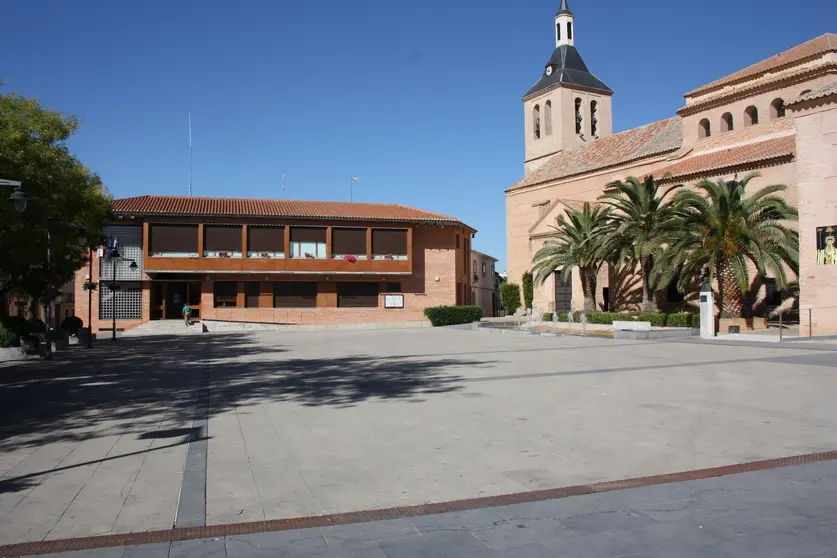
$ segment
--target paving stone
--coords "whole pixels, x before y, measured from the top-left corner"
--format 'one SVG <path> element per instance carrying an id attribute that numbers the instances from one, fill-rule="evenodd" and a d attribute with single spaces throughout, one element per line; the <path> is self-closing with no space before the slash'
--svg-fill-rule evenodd
<path id="1" fill-rule="evenodd" d="M 182 541 L 178 541 L 171 543 L 169 558 L 226 558 L 225 542 L 223 538 L 215 538 L 213 539 L 205 539 Z"/>
<path id="2" fill-rule="evenodd" d="M 490 508 L 482 509 L 467 510 L 433 515 L 421 516 L 412 518 L 412 521 L 421 532 L 428 532 L 440 530 L 454 531 L 471 529 L 476 528 L 489 528 L 504 521 L 506 521 Z"/>
<path id="3" fill-rule="evenodd" d="M 742 558 L 782 558 L 806 556 L 825 553 L 831 549 L 821 544 L 792 533 L 775 531 L 744 535 L 737 537 L 718 541 L 717 547 L 731 555 Z"/>
<path id="4" fill-rule="evenodd" d="M 460 558 L 464 555 L 471 554 L 478 555 L 481 551 L 484 555 L 487 551 L 487 547 L 468 532 L 436 532 L 424 534 L 420 536 L 381 542 L 381 547 L 388 558 Z"/>
<path id="5" fill-rule="evenodd" d="M 276 550 L 292 548 L 301 549 L 317 549 L 326 548 L 326 541 L 318 528 L 305 529 L 230 536 L 226 538 L 226 546 L 229 556 L 237 555 L 246 556 L 249 550 Z"/>
<path id="6" fill-rule="evenodd" d="M 561 523 L 569 529 L 579 534 L 584 534 L 609 531 L 610 530 L 620 530 L 637 529 L 654 523 L 655 520 L 636 511 L 628 511 L 620 510 L 618 511 L 611 511 L 595 512 L 584 515 L 579 515 L 574 517 L 562 518 Z"/>
<path id="7" fill-rule="evenodd" d="M 525 519 L 511 520 L 502 524 L 483 529 L 471 529 L 472 534 L 490 549 L 504 549 L 557 539 L 564 538 L 572 534 L 557 520 L 550 518 L 543 519 Z"/>
<path id="8" fill-rule="evenodd" d="M 124 547 L 113 547 L 109 548 L 104 548 L 66 552 L 42 555 L 38 555 L 38 558 L 122 558 Z"/>
<path id="9" fill-rule="evenodd" d="M 168 558 L 169 555 L 170 543 L 154 543 L 150 544 L 125 547 L 122 558 Z"/>
<path id="10" fill-rule="evenodd" d="M 343 547 L 365 545 L 375 542 L 401 537 L 417 536 L 421 533 L 410 519 L 397 519 L 392 520 L 323 527 L 321 531 L 329 547 Z"/>
<path id="11" fill-rule="evenodd" d="M 284 550 L 281 550 L 279 554 L 280 558 L 389 558 L 377 543 L 363 546 L 332 548 L 318 550 L 289 548 Z"/>

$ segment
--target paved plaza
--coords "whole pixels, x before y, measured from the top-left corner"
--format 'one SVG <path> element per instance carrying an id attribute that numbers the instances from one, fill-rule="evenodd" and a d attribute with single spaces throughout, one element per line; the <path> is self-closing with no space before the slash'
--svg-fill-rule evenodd
<path id="1" fill-rule="evenodd" d="M 466 499 L 696 469 L 837 449 L 836 354 L 828 345 L 762 345 L 619 341 L 599 338 L 526 336 L 448 329 L 236 334 L 124 339 L 61 353 L 53 363 L 35 362 L 0 369 L 0 544 L 298 517 Z M 833 463 L 775 470 L 790 471 L 834 491 Z M 817 491 L 800 486 L 798 494 L 786 489 L 797 524 L 824 519 L 805 515 L 804 501 Z M 387 556 L 426 555 L 391 551 L 379 544 Z M 577 536 L 592 532 L 561 523 Z M 489 549 L 504 549 L 464 532 Z M 461 529 L 433 535 L 461 538 Z M 413 518 L 408 533 L 424 533 Z M 643 523 L 659 519 L 640 510 Z M 554 502 L 575 502 L 593 498 L 584 496 Z M 826 503 L 813 503 L 818 514 Z"/>

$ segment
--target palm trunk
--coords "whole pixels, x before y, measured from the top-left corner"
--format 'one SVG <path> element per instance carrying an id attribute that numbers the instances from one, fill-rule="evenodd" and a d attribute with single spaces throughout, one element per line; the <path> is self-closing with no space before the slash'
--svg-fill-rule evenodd
<path id="1" fill-rule="evenodd" d="M 650 257 L 641 263 L 642 289 L 642 311 L 657 311 L 655 296 L 651 284 L 651 278 L 653 266 L 653 261 Z"/>
<path id="2" fill-rule="evenodd" d="M 738 318 L 743 317 L 743 295 L 733 272 L 731 264 L 728 260 L 722 260 L 718 262 L 716 272 L 718 283 L 718 304 L 720 308 L 720 318 Z"/>
<path id="3" fill-rule="evenodd" d="M 584 311 L 588 313 L 595 311 L 595 297 L 597 281 L 597 269 L 590 267 L 579 268 L 582 289 L 584 300 Z"/>

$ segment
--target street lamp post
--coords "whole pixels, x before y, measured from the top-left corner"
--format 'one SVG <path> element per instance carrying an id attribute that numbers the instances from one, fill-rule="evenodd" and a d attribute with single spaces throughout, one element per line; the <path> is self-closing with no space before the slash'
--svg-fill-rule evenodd
<path id="1" fill-rule="evenodd" d="M 88 319 L 87 323 L 88 327 L 88 332 L 87 349 L 92 348 L 92 293 L 95 287 L 95 283 L 93 281 L 93 252 L 92 247 L 89 247 L 89 268 L 88 279 L 85 287 L 88 292 Z"/>
<path id="2" fill-rule="evenodd" d="M 23 191 L 22 182 L 3 179 L 0 179 L 0 185 L 10 186 L 14 187 L 14 191 L 8 199 L 13 202 L 16 210 L 19 213 L 24 211 L 27 205 L 28 200 L 31 198 Z"/>
<path id="3" fill-rule="evenodd" d="M 116 304 L 116 294 L 118 287 L 116 283 L 117 261 L 124 259 L 131 262 L 129 268 L 134 271 L 138 266 L 135 260 L 122 258 L 116 247 L 110 252 L 110 257 L 112 264 L 112 281 L 111 285 L 112 307 L 112 340 L 116 341 L 117 337 L 116 332 L 116 313 L 117 309 Z"/>

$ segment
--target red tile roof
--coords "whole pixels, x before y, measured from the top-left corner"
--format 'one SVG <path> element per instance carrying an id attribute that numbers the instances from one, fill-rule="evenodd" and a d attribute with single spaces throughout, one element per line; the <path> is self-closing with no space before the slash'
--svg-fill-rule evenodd
<path id="1" fill-rule="evenodd" d="M 837 51 L 837 34 L 827 33 L 767 59 L 752 65 L 688 92 L 685 96 L 688 97 L 740 81 L 757 77 L 768 72 L 773 72 L 795 64 L 810 58 L 818 56 L 831 51 Z"/>
<path id="2" fill-rule="evenodd" d="M 118 215 L 170 216 L 270 217 L 277 218 L 353 220 L 440 223 L 461 223 L 453 217 L 396 204 L 387 204 L 351 202 L 234 198 L 145 195 L 114 200 L 113 211 Z"/>
<path id="3" fill-rule="evenodd" d="M 656 170 L 653 174 L 661 180 L 669 181 L 685 177 L 717 171 L 728 168 L 762 162 L 783 157 L 795 155 L 795 136 L 785 136 L 764 141 L 715 151 L 703 154 L 697 154 Z M 669 177 L 663 178 L 666 173 L 670 173 Z"/>
<path id="4" fill-rule="evenodd" d="M 540 168 L 507 190 L 510 191 L 542 183 L 577 175 L 607 167 L 624 164 L 639 159 L 672 151 L 679 149 L 682 143 L 682 126 L 680 117 L 674 117 L 639 127 L 593 141 L 583 146 L 562 151 L 551 156 L 547 160 Z"/>

